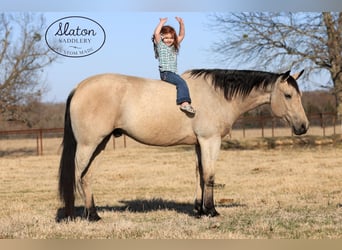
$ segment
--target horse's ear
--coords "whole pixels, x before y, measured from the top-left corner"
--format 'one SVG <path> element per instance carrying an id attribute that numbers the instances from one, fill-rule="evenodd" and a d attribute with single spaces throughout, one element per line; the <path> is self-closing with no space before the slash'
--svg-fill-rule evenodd
<path id="1" fill-rule="evenodd" d="M 281 80 L 284 81 L 285 81 L 289 78 L 290 74 L 290 70 L 282 74 L 281 75 Z"/>
<path id="2" fill-rule="evenodd" d="M 295 73 L 295 74 L 291 76 L 296 80 L 303 74 L 304 70 L 300 71 L 299 73 Z"/>

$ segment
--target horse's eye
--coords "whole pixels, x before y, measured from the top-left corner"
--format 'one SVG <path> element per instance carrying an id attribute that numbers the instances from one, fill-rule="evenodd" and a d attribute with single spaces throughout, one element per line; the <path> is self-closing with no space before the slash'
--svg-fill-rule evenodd
<path id="1" fill-rule="evenodd" d="M 293 97 L 289 94 L 284 94 L 285 98 L 287 99 L 291 99 Z"/>

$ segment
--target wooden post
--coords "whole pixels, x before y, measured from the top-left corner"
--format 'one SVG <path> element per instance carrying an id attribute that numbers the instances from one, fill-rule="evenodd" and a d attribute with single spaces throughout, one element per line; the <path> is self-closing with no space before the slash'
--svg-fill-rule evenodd
<path id="1" fill-rule="evenodd" d="M 275 123 L 273 117 L 272 119 L 272 137 L 274 137 L 274 129 Z"/>
<path id="2" fill-rule="evenodd" d="M 39 150 L 39 136 L 37 133 L 36 138 L 36 148 L 37 156 L 39 156 L 40 155 Z"/>
<path id="3" fill-rule="evenodd" d="M 43 131 L 41 128 L 39 131 L 40 145 L 40 155 L 43 155 Z"/>
<path id="4" fill-rule="evenodd" d="M 324 138 L 325 136 L 325 125 L 324 122 L 325 124 L 324 119 L 324 114 L 322 113 L 320 113 L 320 121 L 323 133 Z"/>

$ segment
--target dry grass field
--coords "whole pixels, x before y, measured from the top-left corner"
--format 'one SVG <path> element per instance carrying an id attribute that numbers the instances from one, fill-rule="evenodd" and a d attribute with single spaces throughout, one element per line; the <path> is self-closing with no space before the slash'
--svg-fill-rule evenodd
<path id="1" fill-rule="evenodd" d="M 234 150 L 222 150 L 216 168 L 215 202 L 221 217 L 195 219 L 193 211 L 195 180 L 194 152 L 191 147 L 182 146 L 165 148 L 149 147 L 128 141 L 128 147 L 124 149 L 117 142 L 115 151 L 110 144 L 99 159 L 93 175 L 93 186 L 95 198 L 102 220 L 95 223 L 88 222 L 79 218 L 71 222 L 56 222 L 56 217 L 60 210 L 61 204 L 57 196 L 57 182 L 60 139 L 49 139 L 45 146 L 44 156 L 35 156 L 29 149 L 31 145 L 25 146 L 25 140 L 0 140 L 0 151 L 13 152 L 0 157 L 0 238 L 28 238 L 57 239 L 64 238 L 89 239 L 218 239 L 342 239 L 342 148 L 338 146 L 310 147 L 286 147 L 274 149 Z M 77 202 L 78 212 L 82 210 L 83 203 L 78 196 Z M 25 150 L 21 152 L 12 148 L 19 143 Z"/>

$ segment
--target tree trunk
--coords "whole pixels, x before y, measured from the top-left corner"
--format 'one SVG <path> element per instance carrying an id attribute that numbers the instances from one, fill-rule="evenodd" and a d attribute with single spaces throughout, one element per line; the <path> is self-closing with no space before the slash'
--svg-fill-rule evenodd
<path id="1" fill-rule="evenodd" d="M 337 76 L 334 80 L 335 91 L 336 99 L 336 105 L 337 113 L 338 117 L 342 117 L 342 74 L 340 71 L 339 76 Z"/>
<path id="2" fill-rule="evenodd" d="M 334 90 L 336 97 L 337 115 L 340 117 L 342 114 L 342 13 L 340 13 L 336 21 L 333 20 L 332 14 L 328 12 L 323 12 L 323 19 L 326 26 L 327 36 L 327 45 L 329 54 L 330 68 L 329 68 L 334 86 Z"/>

